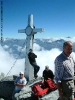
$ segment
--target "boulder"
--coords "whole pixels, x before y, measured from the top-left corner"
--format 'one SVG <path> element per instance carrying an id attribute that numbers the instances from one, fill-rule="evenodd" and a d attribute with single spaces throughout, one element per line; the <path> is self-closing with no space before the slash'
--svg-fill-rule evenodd
<path id="1" fill-rule="evenodd" d="M 4 78 L 0 80 L 0 98 L 2 98 L 6 100 L 11 100 L 12 95 L 14 88 L 14 81 L 17 76 L 13 75 L 13 76 L 4 77 Z"/>

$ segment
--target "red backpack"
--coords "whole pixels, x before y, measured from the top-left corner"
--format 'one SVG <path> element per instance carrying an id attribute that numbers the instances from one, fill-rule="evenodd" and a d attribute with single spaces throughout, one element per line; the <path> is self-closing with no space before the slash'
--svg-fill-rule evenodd
<path id="1" fill-rule="evenodd" d="M 33 93 L 34 91 L 34 96 L 38 97 L 39 96 L 40 97 L 44 95 L 48 92 L 49 88 L 42 88 L 41 86 L 45 85 L 41 82 L 37 84 L 35 84 L 32 88 Z"/>
<path id="2" fill-rule="evenodd" d="M 45 80 L 46 87 L 47 85 L 51 91 L 54 90 L 58 89 L 57 88 L 56 84 L 52 81 L 53 80 L 49 78 L 48 80 Z"/>

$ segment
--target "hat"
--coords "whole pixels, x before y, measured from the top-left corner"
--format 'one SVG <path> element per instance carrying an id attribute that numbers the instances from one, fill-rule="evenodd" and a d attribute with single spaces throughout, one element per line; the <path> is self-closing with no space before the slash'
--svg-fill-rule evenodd
<path id="1" fill-rule="evenodd" d="M 19 74 L 23 74 L 24 76 L 24 72 L 21 71 Z"/>
<path id="2" fill-rule="evenodd" d="M 47 65 L 46 64 L 45 69 L 49 69 L 49 66 Z"/>
<path id="3" fill-rule="evenodd" d="M 31 51 L 32 51 L 32 49 L 28 50 Z"/>

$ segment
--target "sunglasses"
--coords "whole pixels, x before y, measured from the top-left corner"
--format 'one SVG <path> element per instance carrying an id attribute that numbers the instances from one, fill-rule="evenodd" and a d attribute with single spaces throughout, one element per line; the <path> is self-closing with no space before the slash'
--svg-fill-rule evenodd
<path id="1" fill-rule="evenodd" d="M 18 75 L 22 75 L 24 74 L 20 74 Z"/>

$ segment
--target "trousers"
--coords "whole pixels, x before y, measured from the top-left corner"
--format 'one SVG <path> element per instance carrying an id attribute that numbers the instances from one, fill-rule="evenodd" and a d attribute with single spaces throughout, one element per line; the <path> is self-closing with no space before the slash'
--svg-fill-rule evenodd
<path id="1" fill-rule="evenodd" d="M 12 100 L 16 100 L 15 95 L 15 94 L 20 92 L 20 90 L 16 91 L 17 90 L 14 90 L 12 96 Z"/>
<path id="2" fill-rule="evenodd" d="M 30 64 L 34 67 L 34 76 L 37 75 L 38 72 L 40 68 L 37 64 L 36 62 Z"/>
<path id="3" fill-rule="evenodd" d="M 58 99 L 61 100 L 74 100 L 74 80 L 67 81 L 63 80 L 65 81 L 61 81 L 61 88 L 63 93 L 63 97 Z"/>

